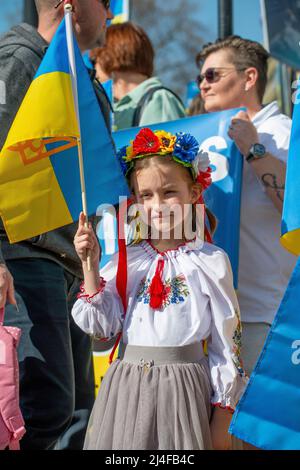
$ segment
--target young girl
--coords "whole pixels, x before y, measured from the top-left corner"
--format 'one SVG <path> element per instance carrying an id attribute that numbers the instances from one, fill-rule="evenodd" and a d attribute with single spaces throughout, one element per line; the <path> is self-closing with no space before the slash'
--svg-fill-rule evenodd
<path id="1" fill-rule="evenodd" d="M 192 239 L 185 236 L 183 225 L 188 216 L 167 216 L 167 209 L 183 208 L 194 207 L 202 198 L 202 191 L 211 183 L 208 156 L 199 152 L 199 146 L 195 138 L 188 134 L 172 135 L 163 131 L 153 132 L 149 129 L 142 129 L 129 147 L 121 149 L 119 154 L 135 200 L 144 211 L 144 218 L 156 234 L 152 239 L 147 238 L 129 246 L 127 250 L 127 300 L 122 302 L 116 283 L 118 272 L 118 255 L 104 268 L 100 276 L 98 270 L 100 253 L 97 239 L 91 228 L 84 228 L 84 215 L 80 216 L 79 227 L 74 240 L 77 253 L 82 261 L 84 276 L 84 286 L 73 309 L 74 321 L 87 333 L 106 340 L 122 332 L 122 342 L 118 359 L 113 362 L 103 380 L 90 420 L 85 442 L 85 449 L 126 449 L 171 450 L 230 449 L 230 437 L 227 431 L 233 410 L 243 391 L 246 379 L 240 363 L 240 322 L 238 305 L 233 286 L 229 260 L 222 250 L 200 239 L 198 235 Z M 87 249 L 90 253 L 92 269 L 88 271 L 86 257 Z M 208 358 L 203 353 L 203 340 L 207 340 Z"/>

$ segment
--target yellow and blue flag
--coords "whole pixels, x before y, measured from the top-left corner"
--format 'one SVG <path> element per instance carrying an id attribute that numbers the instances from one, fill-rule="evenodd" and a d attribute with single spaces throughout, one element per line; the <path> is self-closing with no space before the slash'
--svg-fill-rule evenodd
<path id="1" fill-rule="evenodd" d="M 110 4 L 110 8 L 114 16 L 114 18 L 112 21 L 113 24 L 125 22 L 129 20 L 129 0 L 111 0 Z"/>
<path id="2" fill-rule="evenodd" d="M 253 372 L 245 392 L 239 403 L 231 423 L 230 432 L 240 439 L 262 449 L 269 450 L 300 450 L 300 412 L 299 401 L 300 379 L 300 321 L 299 316 L 300 294 L 300 261 L 298 261 L 283 299 L 259 359 Z"/>
<path id="3" fill-rule="evenodd" d="M 290 145 L 287 168 L 286 183 L 282 222 L 282 232 L 281 243 L 285 248 L 294 254 L 300 255 L 300 199 L 299 195 L 300 181 L 300 159 L 299 155 L 300 151 L 300 103 L 296 103 L 294 107 Z M 300 86 L 297 92 L 299 97 Z"/>
<path id="4" fill-rule="evenodd" d="M 54 37 L 23 101 L 12 125 L 0 155 L 0 211 L 10 242 L 17 242 L 49 231 L 77 220 L 82 207 L 82 198 L 78 157 L 77 139 L 81 137 L 83 154 L 88 215 L 94 214 L 101 203 L 113 204 L 117 203 L 120 195 L 128 195 L 128 187 L 116 157 L 114 145 L 99 107 L 98 101 L 74 36 L 75 58 L 77 76 L 80 130 L 75 110 L 68 55 L 65 20 L 63 20 Z"/>
<path id="5" fill-rule="evenodd" d="M 230 432 L 239 438 L 259 448 L 270 450 L 300 450 L 300 409 L 299 404 L 300 374 L 300 260 L 299 259 L 273 323 L 269 334 L 245 392 L 233 417 L 230 428 Z M 281 243 L 291 252 L 300 255 L 300 200 L 299 196 L 300 180 L 300 104 L 296 104 L 294 109 L 290 148 L 288 160 L 282 226 L 282 232 Z"/>

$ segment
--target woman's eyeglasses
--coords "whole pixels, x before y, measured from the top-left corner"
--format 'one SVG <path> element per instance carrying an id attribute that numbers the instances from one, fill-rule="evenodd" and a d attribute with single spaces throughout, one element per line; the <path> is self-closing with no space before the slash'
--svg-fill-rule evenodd
<path id="1" fill-rule="evenodd" d="M 221 72 L 226 70 L 231 71 L 241 71 L 246 69 L 229 68 L 223 67 L 216 67 L 212 68 L 208 68 L 203 74 L 199 74 L 196 78 L 196 82 L 199 88 L 204 79 L 209 83 L 214 83 L 218 81 L 221 77 L 226 76 Z"/>

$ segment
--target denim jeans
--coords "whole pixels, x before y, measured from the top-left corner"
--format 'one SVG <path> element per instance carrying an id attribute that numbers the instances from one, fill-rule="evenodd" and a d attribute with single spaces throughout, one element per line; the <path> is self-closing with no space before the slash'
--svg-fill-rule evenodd
<path id="1" fill-rule="evenodd" d="M 21 441 L 21 449 L 52 449 L 57 446 L 62 449 L 82 449 L 85 432 L 94 400 L 94 380 L 91 347 L 91 339 L 78 328 L 71 317 L 70 312 L 81 282 L 56 263 L 46 259 L 32 259 L 7 260 L 7 266 L 13 276 L 19 312 L 11 305 L 6 306 L 5 324 L 19 327 L 23 330 L 18 350 L 20 373 L 20 404 L 27 432 Z"/>

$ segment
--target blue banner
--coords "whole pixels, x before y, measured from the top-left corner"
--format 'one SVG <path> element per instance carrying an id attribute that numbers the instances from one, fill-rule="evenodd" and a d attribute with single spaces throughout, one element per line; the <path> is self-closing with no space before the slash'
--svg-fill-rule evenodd
<path id="1" fill-rule="evenodd" d="M 206 191 L 205 199 L 207 205 L 216 216 L 218 220 L 218 227 L 214 237 L 214 243 L 224 249 L 229 256 L 233 269 L 235 286 L 237 289 L 238 277 L 239 239 L 240 217 L 240 199 L 242 180 L 242 170 L 243 160 L 234 143 L 228 136 L 228 129 L 232 118 L 239 110 L 230 110 L 219 113 L 211 113 L 149 126 L 153 130 L 162 129 L 172 133 L 181 132 L 188 132 L 195 136 L 199 142 L 202 150 L 208 151 L 213 169 L 212 179 L 214 184 Z M 112 133 L 117 149 L 128 144 L 138 132 L 138 127 Z M 117 250 L 117 242 L 109 238 L 108 242 L 109 248 L 107 250 L 106 240 L 101 240 L 103 256 L 101 263 L 102 267 L 108 261 L 111 254 Z M 104 237 L 105 228 L 100 227 L 98 233 L 100 239 Z"/>
<path id="2" fill-rule="evenodd" d="M 300 450 L 300 315 L 300 259 L 297 264 L 263 349 L 244 395 L 239 403 L 229 431 L 236 436 L 260 448 L 274 450 Z M 282 232 L 281 243 L 290 251 L 295 254 L 300 255 L 300 206 L 299 202 L 300 168 L 299 153 L 300 139 L 300 104 L 296 103 L 294 108 L 293 123 L 287 169 L 286 184 L 282 222 Z"/>
<path id="3" fill-rule="evenodd" d="M 240 401 L 232 420 L 230 428 L 230 432 L 239 438 L 259 448 L 270 450 L 300 450 L 300 319 L 299 315 L 300 307 L 300 260 L 299 260 L 292 277 L 260 357 L 244 394 Z"/>

